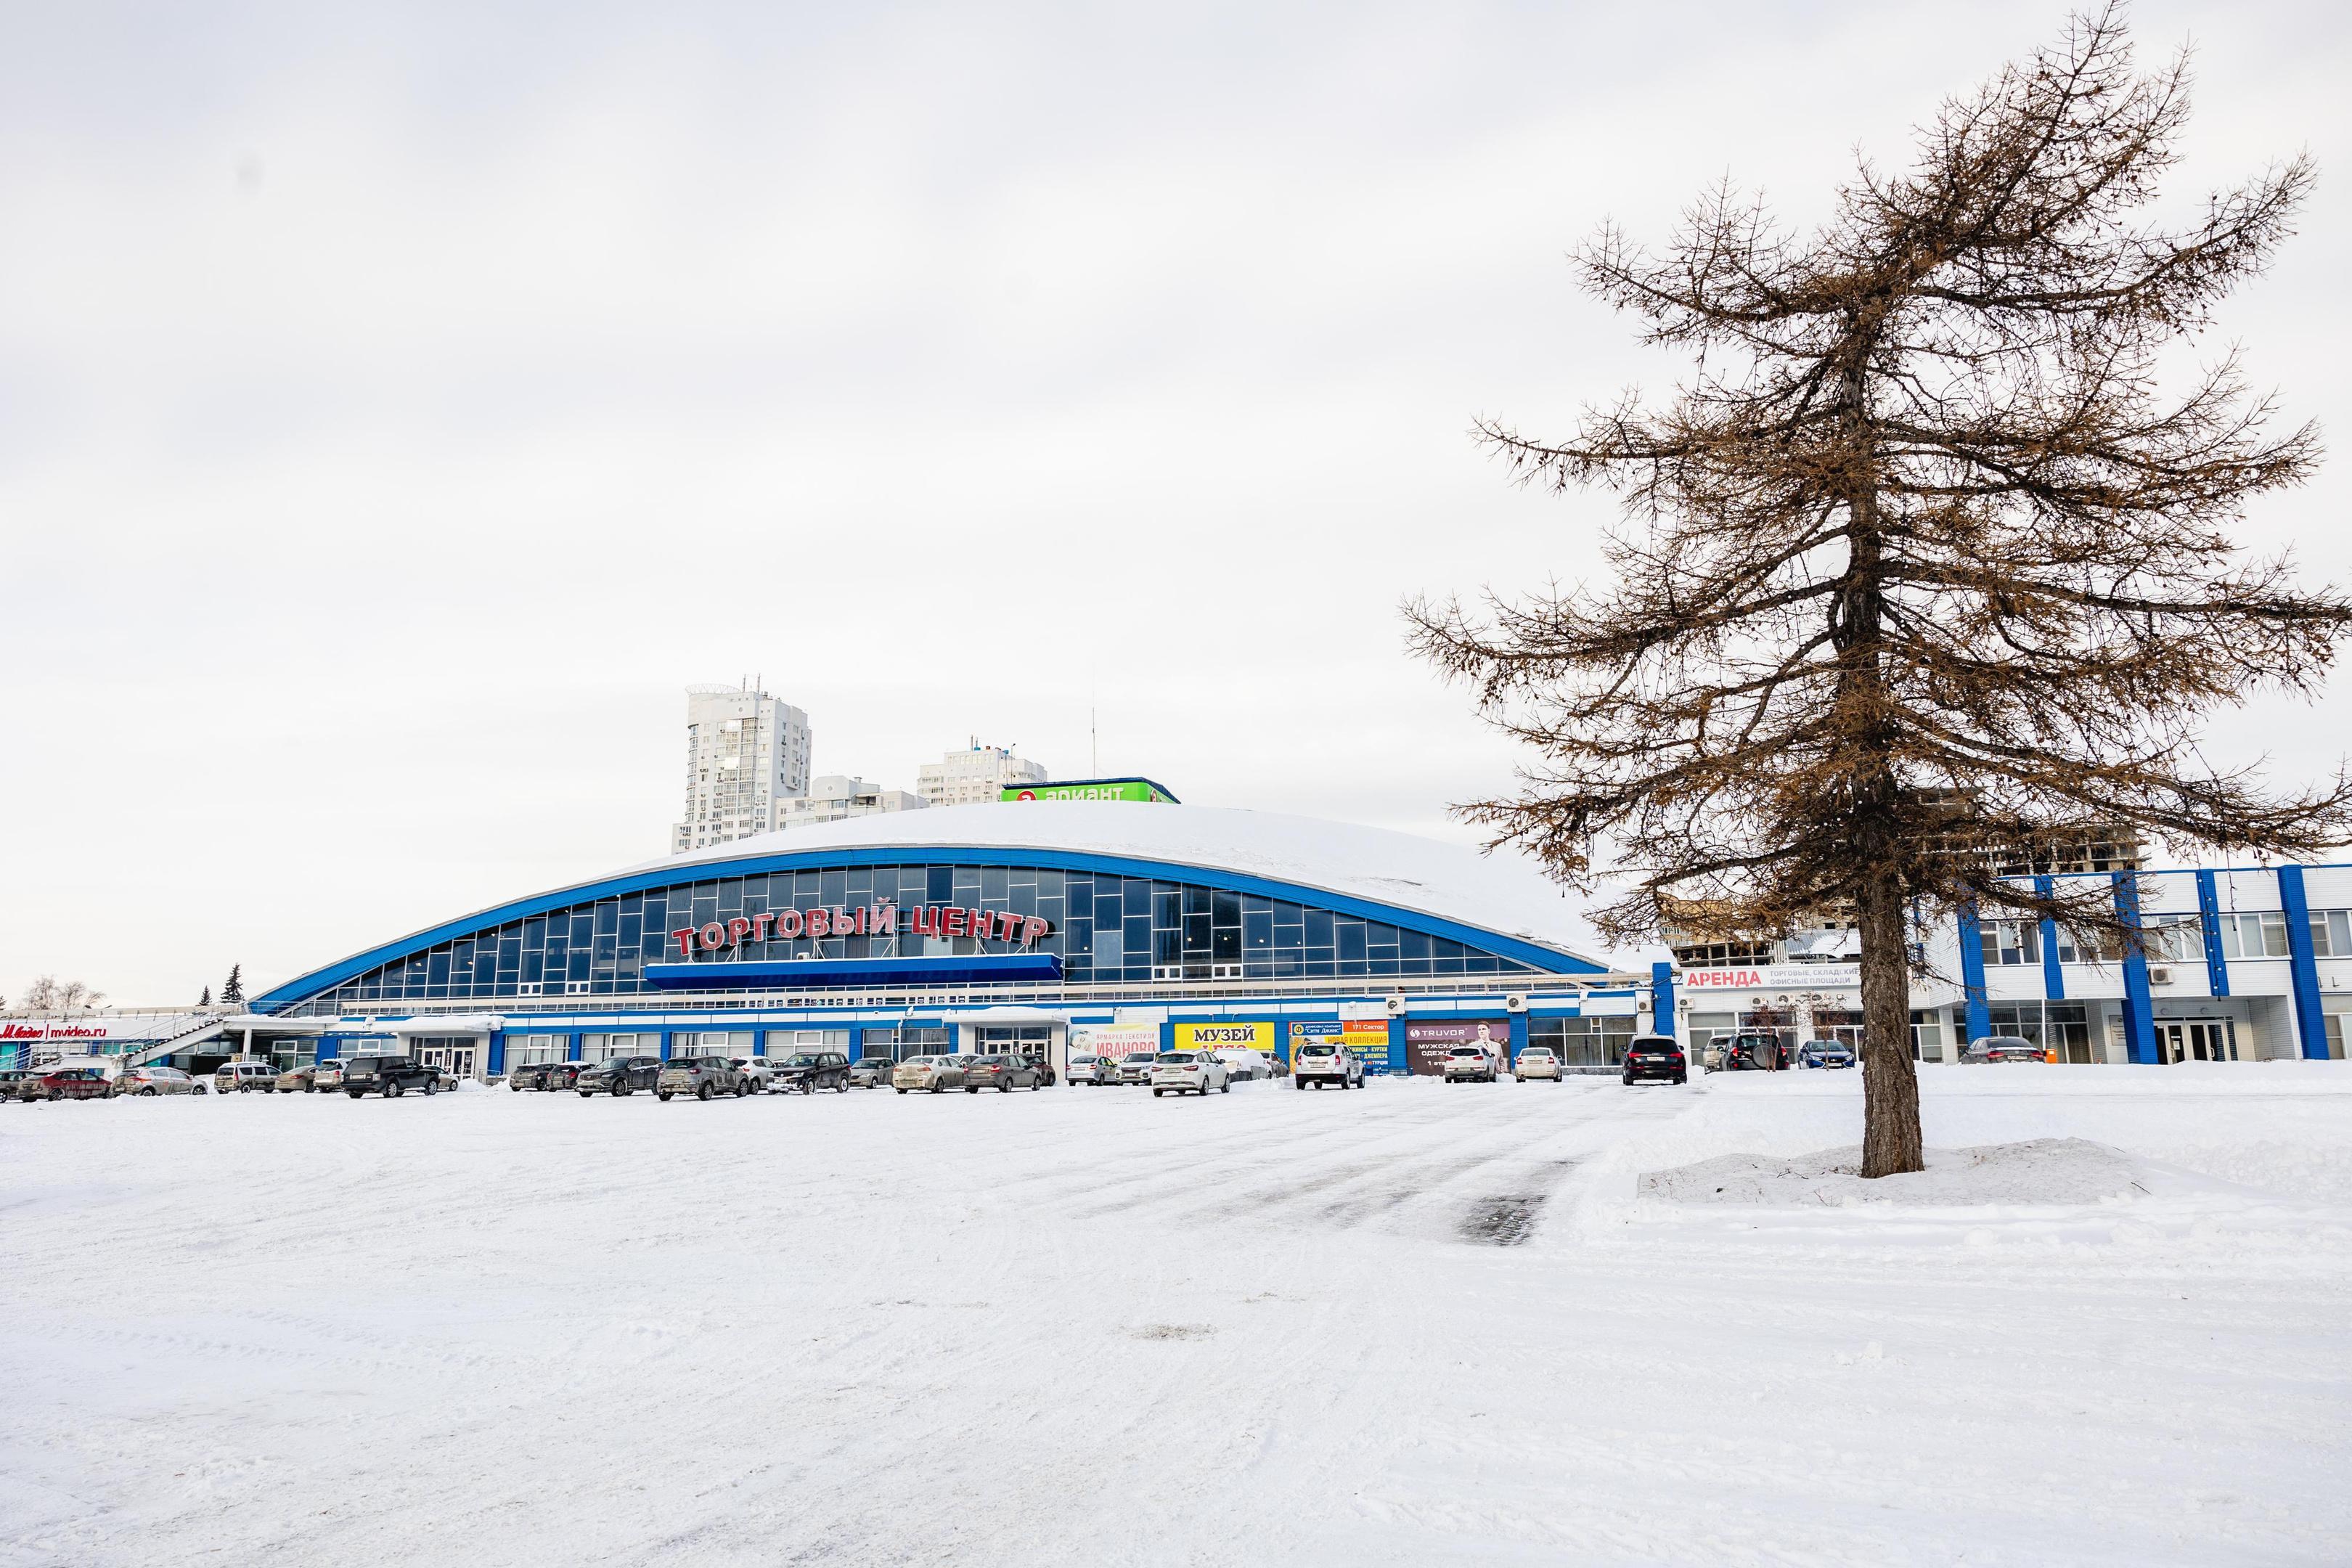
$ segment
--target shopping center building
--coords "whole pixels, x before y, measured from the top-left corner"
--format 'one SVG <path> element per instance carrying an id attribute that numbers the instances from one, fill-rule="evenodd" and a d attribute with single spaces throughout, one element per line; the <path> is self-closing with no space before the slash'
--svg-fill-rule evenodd
<path id="1" fill-rule="evenodd" d="M 492 1076 L 530 1060 L 694 1051 L 751 1056 L 823 1047 L 861 1056 L 1038 1049 L 1063 1062 L 1072 1051 L 1250 1046 L 1283 1059 L 1300 1039 L 1340 1039 L 1397 1070 L 1427 1070 L 1454 1042 L 1547 1043 L 1583 1066 L 1604 1067 L 1675 1002 L 1666 965 L 1622 971 L 1579 950 L 1577 906 L 1533 871 L 1460 847 L 1381 830 L 1248 811 L 1117 801 L 1036 800 L 870 816 L 739 839 L 472 913 L 359 952 L 275 988 L 203 1042 L 157 1042 L 188 1067 L 247 1047 L 289 1062 L 400 1046 L 464 1074 Z"/>
<path id="2" fill-rule="evenodd" d="M 348 956 L 269 991 L 243 1014 L 126 1013 L 0 1024 L 0 1051 L 21 1060 L 84 1052 L 201 1068 L 236 1053 L 290 1063 L 399 1047 L 471 1077 L 492 1077 L 530 1060 L 689 1052 L 759 1056 L 823 1047 L 862 1057 L 1035 1049 L 1063 1063 L 1072 1051 L 1250 1046 L 1285 1060 L 1299 1040 L 1337 1039 L 1389 1070 L 1427 1072 L 1455 1042 L 1551 1046 L 1573 1067 L 1607 1070 L 1634 1034 L 1661 1029 L 1697 1047 L 1737 1029 L 1858 1040 L 1861 1023 L 1853 933 L 1823 928 L 1769 942 L 1681 950 L 1678 964 L 1601 956 L 1561 890 L 1522 864 L 1410 836 L 1297 816 L 1138 801 L 1038 799 L 881 815 L 736 839 L 474 912 Z M 1956 917 L 1927 935 L 1911 1002 L 1915 1055 L 1951 1062 L 1966 1039 L 2019 1033 L 2072 1063 L 2342 1058 L 2352 1000 L 2352 866 L 2291 866 L 2239 870 L 2098 872 L 2102 889 L 2147 930 L 2142 952 L 2109 959 L 2076 952 L 2052 924 Z"/>

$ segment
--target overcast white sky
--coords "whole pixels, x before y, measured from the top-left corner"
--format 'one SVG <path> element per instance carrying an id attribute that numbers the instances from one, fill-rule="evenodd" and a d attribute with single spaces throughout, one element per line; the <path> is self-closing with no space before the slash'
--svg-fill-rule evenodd
<path id="1" fill-rule="evenodd" d="M 1066 6 L 497 5 L 3 5 L 0 23 L 0 519 L 8 587 L 0 624 L 0 994 L 54 971 L 133 1002 L 184 1003 L 238 961 L 260 986 L 444 916 L 660 854 L 680 804 L 683 687 L 751 673 L 814 715 L 817 767 L 911 788 L 916 765 L 974 734 L 1078 775 L 1098 704 L 1103 770 L 1150 773 L 1192 802 L 1299 810 L 1458 837 L 1445 804 L 1499 785 L 1512 757 L 1401 650 L 1400 596 L 1586 574 L 1609 501 L 1514 491 L 1464 434 L 1481 411 L 1553 431 L 1585 400 L 1675 374 L 1572 287 L 1561 254 L 1606 215 L 1657 237 L 1696 188 L 1728 171 L 1810 218 L 1861 145 L 1894 161 L 1937 100 L 2058 33 L 2063 7 L 2046 4 Z M 2324 173 L 2304 234 L 2225 322 L 2291 409 L 2344 436 L 2352 153 L 2345 6 L 2146 4 L 2136 13 L 2144 53 L 2196 42 L 2202 89 L 2181 196 L 2308 146 Z M 2266 508 L 2249 540 L 2294 542 L 2313 575 L 2352 578 L 2343 457 L 2315 489 Z M 2352 677 L 2317 715 L 2269 706 L 2225 728 L 2219 748 L 2305 771 L 2344 752 Z"/>

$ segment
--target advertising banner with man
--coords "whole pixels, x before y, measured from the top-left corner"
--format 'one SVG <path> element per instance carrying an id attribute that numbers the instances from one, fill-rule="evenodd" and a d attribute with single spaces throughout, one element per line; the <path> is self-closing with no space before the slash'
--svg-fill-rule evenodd
<path id="1" fill-rule="evenodd" d="M 1499 1071 L 1507 1067 L 1510 1029 L 1508 1017 L 1423 1019 L 1407 1018 L 1405 1027 L 1409 1068 L 1413 1075 L 1442 1076 L 1449 1048 L 1461 1045 L 1480 1045 L 1495 1054 Z"/>

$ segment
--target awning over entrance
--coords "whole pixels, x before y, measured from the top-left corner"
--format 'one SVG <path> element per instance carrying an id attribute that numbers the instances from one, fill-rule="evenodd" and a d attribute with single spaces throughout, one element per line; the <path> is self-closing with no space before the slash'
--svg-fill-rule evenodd
<path id="1" fill-rule="evenodd" d="M 683 990 L 752 988 L 764 989 L 940 985 L 1033 981 L 1054 982 L 1063 978 L 1062 960 L 1056 953 L 1034 952 L 927 957 L 662 963 L 645 965 L 642 974 L 648 983 L 664 989 Z"/>

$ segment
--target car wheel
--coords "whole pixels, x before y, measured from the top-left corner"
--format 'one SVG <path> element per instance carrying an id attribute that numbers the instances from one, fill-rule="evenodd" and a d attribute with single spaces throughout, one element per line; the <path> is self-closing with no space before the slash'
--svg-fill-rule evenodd
<path id="1" fill-rule="evenodd" d="M 1001 1093 L 1010 1094 L 1013 1087 L 1009 1081 L 1000 1081 L 997 1087 Z"/>
<path id="2" fill-rule="evenodd" d="M 656 1090 L 657 1100 L 662 1102 L 667 1102 L 672 1099 L 674 1091 L 661 1090 Z"/>
<path id="3" fill-rule="evenodd" d="M 1220 1085 L 1220 1093 L 1230 1093 L 1230 1080 Z"/>
<path id="4" fill-rule="evenodd" d="M 908 1089 L 902 1087 L 893 1086 L 898 1095 L 903 1095 L 908 1092 Z"/>
<path id="5" fill-rule="evenodd" d="M 751 1092 L 751 1085 L 747 1081 L 739 1081 L 735 1092 L 738 1098 L 745 1097 Z"/>
<path id="6" fill-rule="evenodd" d="M 1686 1073 L 1676 1075 L 1673 1081 L 1677 1086 L 1685 1085 L 1688 1082 Z"/>
<path id="7" fill-rule="evenodd" d="M 354 1089 L 346 1091 L 348 1096 L 355 1100 L 362 1099 L 364 1095 L 364 1090 Z"/>
<path id="8" fill-rule="evenodd" d="M 712 1098 L 713 1091 L 710 1085 L 707 1082 L 698 1087 L 696 1096 L 698 1101 L 707 1102 Z"/>
<path id="9" fill-rule="evenodd" d="M 139 1091 L 142 1097 L 156 1097 L 160 1091 L 151 1085 Z"/>
<path id="10" fill-rule="evenodd" d="M 947 1086 L 942 1082 L 936 1081 L 929 1086 L 929 1092 L 935 1095 L 942 1093 Z"/>
<path id="11" fill-rule="evenodd" d="M 1307 1087 L 1305 1079 L 1295 1077 L 1293 1080 L 1295 1089 L 1302 1091 Z"/>
<path id="12" fill-rule="evenodd" d="M 514 1092 L 520 1092 L 522 1089 L 522 1084 L 518 1080 L 510 1080 L 509 1085 L 510 1090 Z"/>
<path id="13" fill-rule="evenodd" d="M 438 1078 L 428 1078 L 424 1083 L 423 1091 L 425 1096 L 429 1097 L 437 1092 L 438 1085 Z"/>
<path id="14" fill-rule="evenodd" d="M 396 1080 L 387 1081 L 384 1087 L 383 1091 L 385 1098 L 397 1098 L 404 1094 L 404 1086 Z"/>
<path id="15" fill-rule="evenodd" d="M 835 1089 L 837 1093 L 845 1093 L 848 1092 L 850 1086 L 845 1078 L 835 1084 Z"/>
<path id="16" fill-rule="evenodd" d="M 1163 1091 L 1161 1089 L 1156 1087 L 1152 1089 L 1152 1093 L 1155 1098 L 1162 1097 Z"/>
<path id="17" fill-rule="evenodd" d="M 1625 1087 L 1632 1087 L 1636 1079 L 1630 1074 L 1622 1076 L 1622 1082 Z"/>

